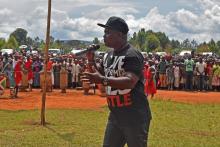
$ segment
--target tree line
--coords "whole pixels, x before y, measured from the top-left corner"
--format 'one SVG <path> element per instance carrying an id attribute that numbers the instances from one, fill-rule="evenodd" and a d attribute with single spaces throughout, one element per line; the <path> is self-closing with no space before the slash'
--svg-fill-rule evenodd
<path id="1" fill-rule="evenodd" d="M 131 34 L 128 35 L 128 39 L 131 44 L 138 49 L 143 52 L 151 52 L 162 51 L 170 53 L 178 53 L 183 50 L 188 50 L 198 52 L 212 52 L 220 55 L 220 40 L 216 42 L 213 38 L 209 42 L 205 42 L 199 43 L 197 41 L 186 38 L 185 40 L 181 41 L 172 39 L 171 41 L 168 36 L 163 32 L 155 32 L 151 30 L 146 30 L 143 28 L 138 31 L 139 32 L 134 32 L 131 36 Z M 32 38 L 26 35 L 29 33 L 24 29 L 22 28 L 18 28 L 10 34 L 8 39 L 7 40 L 4 38 L 0 38 L 0 49 L 5 48 L 11 48 L 16 49 L 21 45 L 25 44 L 31 46 L 35 49 L 41 49 L 43 50 L 45 46 L 45 42 L 44 40 L 39 38 L 39 37 Z M 72 41 L 63 41 L 55 38 L 51 36 L 50 39 L 50 48 L 60 48 L 65 49 L 63 50 L 67 52 L 69 51 L 73 48 L 84 48 L 90 43 L 88 42 L 76 40 Z M 106 51 L 107 49 L 101 41 L 96 37 L 95 37 L 93 41 L 91 43 L 99 44 L 101 45 L 100 50 L 102 51 Z"/>

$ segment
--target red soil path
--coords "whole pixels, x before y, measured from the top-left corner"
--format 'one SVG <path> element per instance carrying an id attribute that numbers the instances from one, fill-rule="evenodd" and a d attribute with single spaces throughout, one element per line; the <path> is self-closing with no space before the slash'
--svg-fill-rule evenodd
<path id="1" fill-rule="evenodd" d="M 46 106 L 48 108 L 52 108 L 83 109 L 98 109 L 106 105 L 106 101 L 105 97 L 103 97 L 99 96 L 99 93 L 95 95 L 91 94 L 87 95 L 83 95 L 83 91 L 71 90 L 67 89 L 67 93 L 60 93 L 60 90 L 54 90 L 53 92 L 47 93 Z M 18 98 L 14 99 L 9 98 L 9 90 L 6 90 L 4 94 L 0 98 L 0 109 L 5 110 L 19 110 L 40 109 L 41 107 L 41 100 L 42 94 L 39 89 L 33 89 L 33 91 L 31 92 L 20 92 Z M 158 90 L 158 91 L 154 99 L 159 99 L 170 100 L 179 102 L 192 103 L 219 103 L 220 105 L 220 92 L 194 92 L 172 91 L 164 91 Z"/>

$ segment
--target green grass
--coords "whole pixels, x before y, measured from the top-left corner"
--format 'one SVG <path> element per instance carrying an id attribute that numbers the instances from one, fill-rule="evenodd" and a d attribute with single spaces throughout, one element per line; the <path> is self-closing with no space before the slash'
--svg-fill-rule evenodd
<path id="1" fill-rule="evenodd" d="M 108 109 L 104 107 L 101 111 L 83 110 L 55 110 L 51 109 L 46 111 L 46 119 L 49 124 L 45 128 L 37 124 L 40 122 L 40 110 L 20 111 L 10 111 L 0 110 L 0 147 L 4 147 L 6 146 L 11 147 L 15 146 L 22 147 L 28 146 L 32 147 L 46 147 L 50 146 L 57 147 L 100 147 L 102 143 L 104 131 L 108 114 Z M 194 105 L 166 101 L 154 100 L 150 102 L 153 118 L 150 129 L 149 140 L 149 146 L 152 147 L 220 147 L 220 105 L 215 104 L 211 105 L 204 104 Z"/>

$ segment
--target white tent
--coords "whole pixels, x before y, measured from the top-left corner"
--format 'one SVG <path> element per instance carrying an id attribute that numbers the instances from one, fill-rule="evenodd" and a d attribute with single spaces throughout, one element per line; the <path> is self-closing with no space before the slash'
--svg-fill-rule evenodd
<path id="1" fill-rule="evenodd" d="M 23 45 L 19 46 L 20 49 L 24 49 L 28 47 L 27 45 Z"/>
<path id="2" fill-rule="evenodd" d="M 185 51 L 181 51 L 179 55 L 182 56 L 184 56 L 186 54 L 191 54 L 191 51 L 183 50 Z"/>

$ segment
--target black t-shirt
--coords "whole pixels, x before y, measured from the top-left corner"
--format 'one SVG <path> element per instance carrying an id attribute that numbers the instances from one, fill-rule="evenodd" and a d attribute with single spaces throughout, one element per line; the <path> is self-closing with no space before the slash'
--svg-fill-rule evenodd
<path id="1" fill-rule="evenodd" d="M 112 87 L 108 86 L 106 87 L 107 101 L 110 110 L 110 114 L 109 118 L 114 122 L 122 124 L 133 124 L 142 123 L 147 121 L 151 119 L 151 114 L 149 104 L 146 96 L 144 92 L 144 77 L 143 75 L 144 59 L 141 53 L 128 44 L 125 48 L 118 52 L 114 52 L 113 50 L 109 52 L 104 56 L 103 65 L 105 76 L 110 77 L 123 77 L 126 72 L 131 72 L 138 76 L 139 80 L 133 89 L 116 89 Z"/>

